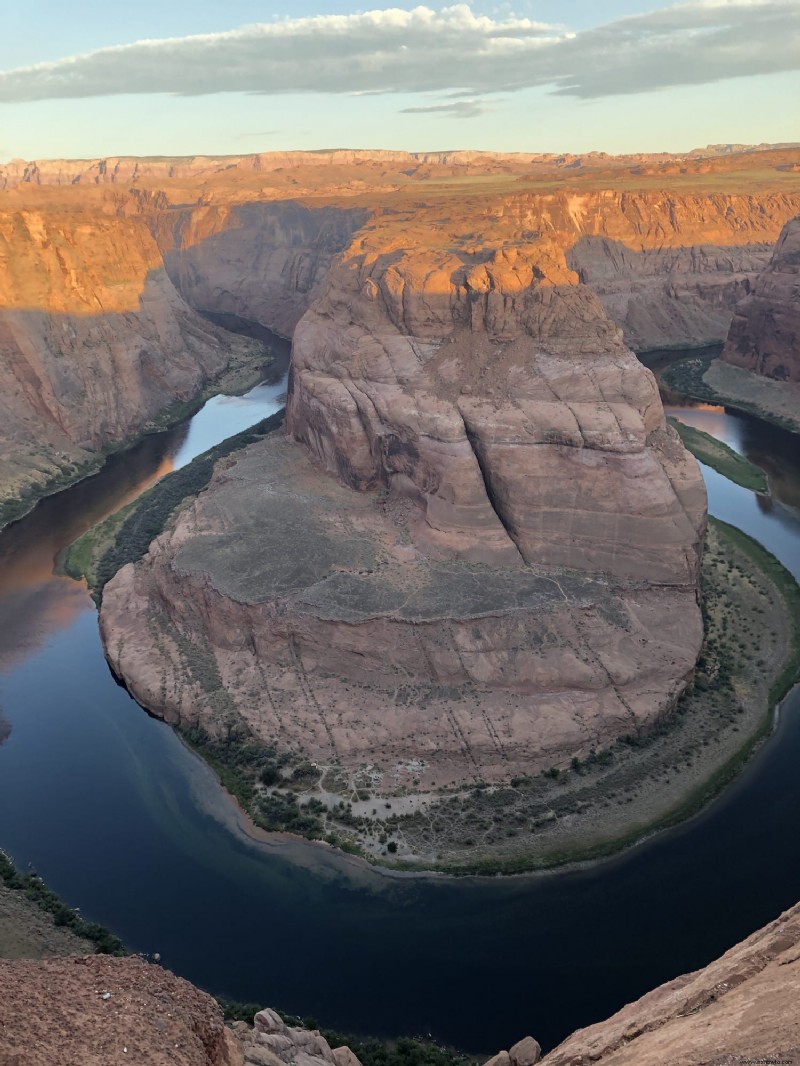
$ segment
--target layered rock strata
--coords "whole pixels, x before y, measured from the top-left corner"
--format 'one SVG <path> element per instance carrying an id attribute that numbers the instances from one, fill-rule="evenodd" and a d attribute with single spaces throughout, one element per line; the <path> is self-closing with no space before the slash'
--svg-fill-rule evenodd
<path id="1" fill-rule="evenodd" d="M 542 240 L 519 249 L 507 246 L 476 267 L 451 254 L 380 254 L 361 247 L 334 271 L 326 296 L 303 318 L 295 334 L 287 428 L 322 467 L 352 489 L 387 488 L 415 504 L 416 538 L 427 550 L 491 565 L 537 564 L 676 585 L 696 583 L 706 500 L 696 466 L 666 429 L 655 381 L 638 364 L 590 291 L 578 286 L 557 245 Z"/>
<path id="2" fill-rule="evenodd" d="M 227 206 L 201 206 L 188 211 L 163 213 L 157 218 L 155 231 L 166 272 L 183 298 L 192 308 L 243 317 L 265 324 L 277 332 L 290 336 L 300 318 L 324 289 L 332 259 L 346 247 L 351 236 L 370 216 L 366 209 L 321 206 L 316 208 L 290 201 L 277 203 L 255 203 Z"/>
<path id="3" fill-rule="evenodd" d="M 751 290 L 737 305 L 721 358 L 730 364 L 779 381 L 800 382 L 800 216 L 787 223 L 782 232 L 769 263 L 753 282 Z"/>
<path id="4" fill-rule="evenodd" d="M 627 344 L 639 351 L 679 346 L 689 348 L 718 343 L 726 337 L 735 305 L 747 294 L 751 282 L 765 266 L 771 253 L 771 244 L 755 242 L 738 247 L 704 243 L 672 248 L 637 248 L 632 243 L 601 237 L 584 237 L 569 250 L 568 259 L 583 281 L 597 294 L 610 318 L 623 328 Z"/>
<path id="5" fill-rule="evenodd" d="M 577 285 L 556 245 L 544 241 L 524 251 L 505 249 L 480 266 L 433 254 L 374 256 L 358 242 L 333 269 L 327 291 L 296 329 L 287 424 L 291 438 L 252 446 L 217 475 L 209 490 L 181 514 L 140 565 L 125 567 L 105 589 L 101 620 L 109 660 L 140 700 L 166 718 L 220 734 L 242 718 L 256 737 L 354 774 L 367 774 L 377 792 L 506 777 L 535 770 L 650 725 L 670 709 L 691 672 L 703 636 L 696 596 L 699 552 L 705 523 L 705 495 L 698 467 L 666 425 L 653 378 L 628 351 L 592 293 Z M 199 664 L 197 648 L 213 659 Z"/>

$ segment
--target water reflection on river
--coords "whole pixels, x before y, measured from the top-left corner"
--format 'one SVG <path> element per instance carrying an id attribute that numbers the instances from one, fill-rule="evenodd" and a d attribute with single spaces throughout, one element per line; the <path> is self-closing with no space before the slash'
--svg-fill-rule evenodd
<path id="1" fill-rule="evenodd" d="M 0 843 L 24 866 L 31 862 L 55 888 L 87 915 L 110 926 L 135 950 L 160 951 L 172 968 L 218 993 L 310 1014 L 338 1028 L 383 1034 L 430 1033 L 475 1051 L 492 1052 L 530 1031 L 546 1044 L 609 1013 L 659 982 L 701 965 L 800 898 L 800 792 L 796 770 L 800 741 L 796 697 L 778 733 L 724 797 L 691 823 L 611 861 L 572 873 L 505 880 L 388 877 L 329 850 L 288 840 L 261 845 L 249 840 L 213 777 L 167 727 L 144 714 L 112 679 L 104 661 L 91 602 L 81 585 L 53 575 L 53 561 L 63 545 L 163 469 L 213 442 L 205 421 L 212 412 L 222 437 L 241 428 L 241 401 L 218 400 L 183 430 L 150 440 L 91 480 L 43 506 L 0 538 L 0 705 L 12 724 L 11 738 L 0 749 Z M 757 423 L 747 429 L 720 411 L 678 411 L 687 420 L 705 418 L 704 427 L 752 455 L 760 448 L 780 472 L 771 508 L 707 470 L 712 510 L 758 536 L 797 572 L 800 527 L 792 510 L 800 490 L 797 454 Z"/>
<path id="2" fill-rule="evenodd" d="M 767 471 L 770 481 L 770 496 L 763 496 L 738 486 L 717 472 L 701 464 L 708 492 L 710 513 L 745 530 L 776 555 L 795 576 L 800 579 L 800 447 L 796 436 L 775 427 L 769 427 L 748 416 L 708 405 L 699 405 L 688 407 L 667 407 L 665 411 L 686 423 L 713 435 Z"/>

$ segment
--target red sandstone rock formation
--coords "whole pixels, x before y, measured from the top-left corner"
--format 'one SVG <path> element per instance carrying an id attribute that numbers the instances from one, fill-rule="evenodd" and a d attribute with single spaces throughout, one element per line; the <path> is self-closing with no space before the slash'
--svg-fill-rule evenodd
<path id="1" fill-rule="evenodd" d="M 543 1066 L 661 1066 L 669 1062 L 685 1066 L 744 1066 L 748 1063 L 800 1063 L 800 910 L 797 905 L 702 969 L 658 987 L 605 1021 L 577 1031 L 542 1060 Z"/>
<path id="2" fill-rule="evenodd" d="M 360 228 L 374 234 L 383 253 L 406 246 L 422 233 L 439 241 L 441 250 L 460 249 L 477 265 L 512 247 L 524 260 L 527 248 L 549 238 L 568 255 L 568 264 L 597 295 L 633 347 L 702 343 L 724 336 L 734 302 L 762 266 L 782 224 L 800 209 L 800 196 L 787 177 L 776 187 L 764 179 L 764 166 L 790 166 L 799 153 L 783 149 L 715 157 L 711 151 L 702 189 L 694 188 L 686 175 L 664 176 L 664 188 L 620 191 L 644 157 L 496 156 L 484 153 L 284 153 L 217 159 L 12 162 L 0 169 L 0 377 L 3 395 L 0 430 L 0 496 L 15 496 L 85 464 L 100 446 L 134 435 L 156 411 L 174 399 L 186 399 L 227 363 L 218 333 L 193 310 L 241 314 L 287 334 L 324 290 L 331 262 Z M 737 171 L 738 195 L 727 191 L 727 171 Z M 473 187 L 472 175 L 492 179 Z M 655 159 L 662 171 L 670 157 Z M 543 180 L 557 191 L 541 192 Z"/>
<path id="3" fill-rule="evenodd" d="M 51 1066 L 64 1063 L 85 1066 L 127 1066 L 134 1062 L 151 1066 L 242 1066 L 243 1054 L 238 1041 L 224 1025 L 219 1005 L 207 994 L 160 967 L 134 958 L 117 959 L 101 955 L 42 960 L 0 960 L 0 1066 Z"/>
<path id="4" fill-rule="evenodd" d="M 226 1028 L 219 1005 L 211 996 L 159 966 L 148 964 L 136 958 L 113 958 L 98 955 L 45 960 L 0 960 L 0 1066 L 213 1066 L 362 1066 L 349 1047 L 332 1048 L 318 1032 L 286 1025 L 273 1010 L 263 1010 L 256 1015 L 252 1026 L 241 1022 Z"/>
<path id="5" fill-rule="evenodd" d="M 411 499 L 419 509 L 418 542 L 432 551 L 494 565 L 533 564 L 609 573 L 615 577 L 681 585 L 696 581 L 706 498 L 695 466 L 667 432 L 655 383 L 633 357 L 591 293 L 577 284 L 558 247 L 548 241 L 496 251 L 487 262 L 471 267 L 455 254 L 381 254 L 369 248 L 343 260 L 332 276 L 326 296 L 302 319 L 295 335 L 292 385 L 287 414 L 287 427 L 323 467 L 354 489 L 385 487 Z"/>
<path id="6" fill-rule="evenodd" d="M 219 330 L 188 306 L 167 276 L 154 238 L 141 218 L 58 210 L 6 209 L 0 200 L 0 498 L 23 495 L 65 468 L 82 466 L 106 446 L 127 440 L 173 400 L 189 400 L 230 364 L 259 349 L 257 345 Z"/>

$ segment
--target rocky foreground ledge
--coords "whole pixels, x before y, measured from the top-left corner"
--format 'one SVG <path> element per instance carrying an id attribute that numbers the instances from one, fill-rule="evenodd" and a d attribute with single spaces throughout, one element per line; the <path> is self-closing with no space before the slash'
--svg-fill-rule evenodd
<path id="1" fill-rule="evenodd" d="M 216 1000 L 156 965 L 133 958 L 119 959 L 97 956 L 30 961 L 0 961 L 0 1066 L 290 1066 L 362 1066 L 348 1046 L 333 1048 L 319 1032 L 289 1026 L 272 1010 L 259 1011 L 252 1026 L 239 1021 L 227 1028 Z M 666 1066 L 751 1066 L 755 1063 L 800 1064 L 800 905 L 796 905 L 708 966 L 660 986 L 605 1021 L 576 1032 L 541 1060 L 539 1044 L 527 1036 L 491 1058 L 485 1066 L 589 1066 Z"/>
<path id="2" fill-rule="evenodd" d="M 548 1066 L 667 1066 L 753 1066 L 757 1063 L 797 1066 L 800 1060 L 800 904 L 795 906 L 704 968 L 662 985 L 603 1022 L 577 1031 L 542 1060 Z"/>

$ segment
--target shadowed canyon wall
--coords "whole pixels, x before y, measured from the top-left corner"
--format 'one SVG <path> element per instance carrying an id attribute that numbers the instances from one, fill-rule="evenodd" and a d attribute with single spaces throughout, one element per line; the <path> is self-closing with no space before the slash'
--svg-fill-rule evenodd
<path id="1" fill-rule="evenodd" d="M 768 264 L 752 283 L 749 293 L 736 307 L 722 358 L 733 365 L 781 381 L 800 382 L 800 216 L 788 222 L 784 228 Z"/>
<path id="2" fill-rule="evenodd" d="M 369 212 L 365 208 L 316 207 L 290 202 L 201 207 L 159 215 L 156 233 L 167 274 L 186 302 L 196 309 L 236 315 L 256 321 L 290 337 L 299 319 L 323 290 L 333 257 L 344 249 L 353 233 L 368 220 Z"/>

